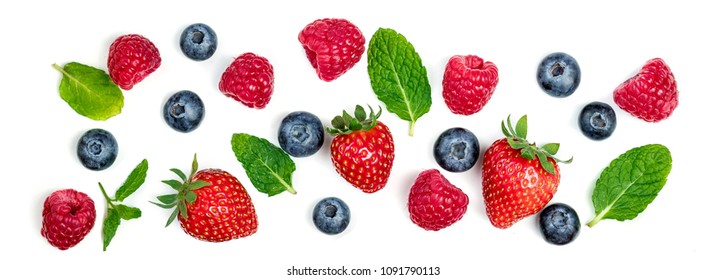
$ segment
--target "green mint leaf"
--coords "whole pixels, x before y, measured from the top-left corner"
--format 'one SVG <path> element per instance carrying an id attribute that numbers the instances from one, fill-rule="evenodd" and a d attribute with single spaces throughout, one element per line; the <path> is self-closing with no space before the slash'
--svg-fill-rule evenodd
<path id="1" fill-rule="evenodd" d="M 653 201 L 666 182 L 672 166 L 672 160 L 670 152 L 665 146 L 658 144 L 650 144 L 629 150 L 611 162 L 609 166 L 604 169 L 597 181 L 592 197 L 596 215 L 587 225 L 591 227 L 604 219 L 613 219 L 621 221 L 634 219 L 639 214 Z"/>
<path id="2" fill-rule="evenodd" d="M 131 207 L 121 204 L 117 204 L 119 205 L 115 205 L 115 209 L 120 217 L 124 220 L 128 220 L 135 219 L 141 217 L 141 213 L 142 214 L 140 209 L 135 207 Z"/>
<path id="3" fill-rule="evenodd" d="M 368 60 L 368 72 L 372 88 L 379 100 L 385 104 L 388 111 L 395 114 L 401 119 L 409 122 L 409 135 L 413 137 L 415 121 L 429 111 L 432 102 L 431 95 L 431 88 L 428 78 L 426 69 L 423 65 L 420 57 L 410 42 L 402 35 L 391 29 L 379 28 L 371 38 L 367 54 Z"/>
<path id="4" fill-rule="evenodd" d="M 297 193 L 292 186 L 292 174 L 296 168 L 295 163 L 285 151 L 269 142 L 268 140 L 247 134 L 243 133 L 237 133 L 232 135 L 232 149 L 238 160 L 242 165 L 245 170 L 247 175 L 251 182 L 258 191 L 273 196 L 282 192 L 287 191 L 293 194 Z"/>
<path id="5" fill-rule="evenodd" d="M 52 66 L 61 73 L 63 77 L 60 82 L 59 89 L 61 98 L 69 104 L 69 106 L 79 114 L 94 120 L 106 120 L 120 113 L 124 104 L 124 97 L 120 88 L 113 82 L 108 74 L 102 70 L 89 66 L 75 62 L 71 62 L 62 67 L 56 64 Z"/>
<path id="6" fill-rule="evenodd" d="M 115 195 L 115 201 L 122 202 L 126 198 L 132 194 L 144 183 L 146 176 L 148 168 L 148 162 L 145 158 L 129 175 L 126 180 L 116 192 Z"/>
<path id="7" fill-rule="evenodd" d="M 106 250 L 108 246 L 115 235 L 118 227 L 120 225 L 121 219 L 118 212 L 117 212 L 116 208 L 109 207 L 107 210 L 106 216 L 103 222 L 102 230 L 103 240 L 103 251 L 107 251 Z"/>

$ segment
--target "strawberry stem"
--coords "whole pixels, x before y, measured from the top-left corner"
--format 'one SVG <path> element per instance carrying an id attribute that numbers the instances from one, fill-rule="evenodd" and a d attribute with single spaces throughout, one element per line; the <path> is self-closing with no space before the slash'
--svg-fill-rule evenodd
<path id="1" fill-rule="evenodd" d="M 553 159 L 557 163 L 568 163 L 572 162 L 572 157 L 569 159 L 564 161 L 559 159 L 554 156 L 557 152 L 559 148 L 559 143 L 550 143 L 546 144 L 541 147 L 537 146 L 536 143 L 531 143 L 526 139 L 528 127 L 527 124 L 527 115 L 522 116 L 517 122 L 516 126 L 512 126 L 511 115 L 507 117 L 506 122 L 502 121 L 501 126 L 502 131 L 511 147 L 516 150 L 520 150 L 522 157 L 531 160 L 537 159 L 544 170 L 551 174 L 555 174 L 555 165 L 551 163 L 548 159 Z"/>

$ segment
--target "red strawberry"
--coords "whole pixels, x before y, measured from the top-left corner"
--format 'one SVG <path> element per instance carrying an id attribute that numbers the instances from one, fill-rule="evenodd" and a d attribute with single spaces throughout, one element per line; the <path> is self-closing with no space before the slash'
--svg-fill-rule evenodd
<path id="1" fill-rule="evenodd" d="M 166 225 L 171 224 L 175 218 L 178 219 L 184 231 L 189 235 L 199 240 L 213 242 L 222 242 L 248 236 L 257 231 L 258 223 L 256 212 L 250 197 L 240 181 L 228 172 L 218 169 L 206 169 L 197 171 L 196 155 L 192 164 L 191 174 L 187 177 L 178 169 L 171 170 L 181 177 L 182 181 L 171 180 L 163 181 L 179 192 L 173 194 L 158 196 L 157 199 L 162 203 L 153 203 L 163 208 L 175 208 Z"/>
<path id="2" fill-rule="evenodd" d="M 541 148 L 526 141 L 527 129 L 527 118 L 525 114 L 517 123 L 515 130 L 507 118 L 507 127 L 502 121 L 502 130 L 506 137 L 495 141 L 486 151 L 483 157 L 482 179 L 483 195 L 488 217 L 493 225 L 498 228 L 508 228 L 518 221 L 542 210 L 552 198 L 557 190 L 560 180 L 559 162 L 569 163 L 572 159 L 562 161 L 554 157 L 559 148 L 559 144 L 555 143 L 545 144 Z"/>
<path id="3" fill-rule="evenodd" d="M 151 41 L 141 35 L 135 34 L 129 34 L 118 37 L 110 46 L 107 65 L 111 79 L 116 84 L 122 89 L 129 90 L 135 85 L 143 80 L 158 68 L 161 63 L 161 59 L 159 51 Z"/>
<path id="4" fill-rule="evenodd" d="M 309 24 L 299 33 L 298 38 L 304 49 L 309 61 L 316 70 L 318 76 L 321 80 L 329 82 L 335 80 L 349 70 L 361 59 L 365 49 L 365 39 L 360 29 L 345 19 L 337 19 L 328 18 L 317 20 Z"/>
<path id="5" fill-rule="evenodd" d="M 460 220 L 466 212 L 469 200 L 467 195 L 463 191 L 452 184 L 436 169 L 424 170 L 419 174 L 415 182 L 411 188 L 408 201 L 408 208 L 411 220 L 420 227 L 428 230 L 437 231 L 447 227 Z"/>
<path id="6" fill-rule="evenodd" d="M 244 53 L 236 58 L 224 72 L 219 83 L 219 89 L 225 95 L 238 101 L 250 108 L 263 109 L 269 103 L 274 87 L 274 77 L 273 68 L 269 61 L 265 58 L 252 53 Z"/>
<path id="7" fill-rule="evenodd" d="M 388 126 L 377 120 L 381 113 L 381 109 L 376 115 L 372 109 L 368 118 L 362 106 L 356 106 L 354 117 L 343 111 L 343 116 L 336 116 L 332 121 L 332 128 L 327 128 L 328 132 L 334 137 L 331 143 L 331 159 L 336 170 L 345 180 L 366 193 L 373 193 L 383 188 L 388 181 L 394 158 L 394 141 Z"/>
<path id="8" fill-rule="evenodd" d="M 673 74 L 670 69 L 662 59 L 655 58 L 648 61 L 641 69 L 638 73 L 621 84 L 614 90 L 614 101 L 619 107 L 632 115 L 648 122 L 658 122 L 670 116 L 678 104 L 678 91 L 676 82 Z"/>
<path id="9" fill-rule="evenodd" d="M 61 250 L 65 250 L 78 244 L 91 230 L 95 222 L 96 214 L 94 202 L 87 194 L 71 189 L 56 190 L 48 196 L 45 201 L 42 213 L 42 222 L 41 235 L 46 238 L 51 245 Z"/>
<path id="10" fill-rule="evenodd" d="M 490 99 L 498 83 L 498 69 L 494 63 L 486 61 L 475 55 L 469 55 L 465 56 L 455 55 L 450 58 L 445 69 L 443 80 L 443 97 L 446 104 L 452 113 L 463 115 L 470 115 L 479 112 Z"/>

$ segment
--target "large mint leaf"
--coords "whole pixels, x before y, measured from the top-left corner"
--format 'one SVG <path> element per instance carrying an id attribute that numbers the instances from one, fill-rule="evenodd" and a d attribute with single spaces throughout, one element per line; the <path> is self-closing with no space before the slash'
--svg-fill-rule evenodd
<path id="1" fill-rule="evenodd" d="M 296 168 L 295 164 L 286 152 L 265 139 L 243 133 L 237 133 L 232 135 L 232 149 L 245 170 L 248 177 L 256 189 L 261 192 L 273 196 L 282 192 L 287 191 L 294 194 L 296 193 L 292 186 L 292 174 Z"/>
<path id="2" fill-rule="evenodd" d="M 604 169 L 597 181 L 593 192 L 592 199 L 596 214 L 595 218 L 586 225 L 591 227 L 604 219 L 613 219 L 621 221 L 634 219 L 639 214 L 653 201 L 665 184 L 672 167 L 672 160 L 670 152 L 665 146 L 658 144 L 650 144 L 629 150 L 611 162 L 609 166 Z"/>
<path id="3" fill-rule="evenodd" d="M 431 89 L 426 70 L 422 63 L 421 59 L 411 43 L 402 35 L 391 29 L 381 28 L 375 32 L 370 41 L 367 54 L 368 60 L 368 72 L 372 88 L 379 100 L 385 104 L 388 111 L 395 114 L 400 118 L 409 122 L 409 135 L 413 136 L 416 121 L 430 110 L 431 102 Z"/>
<path id="4" fill-rule="evenodd" d="M 124 97 L 119 87 L 114 83 L 106 72 L 96 68 L 75 62 L 67 63 L 63 68 L 56 64 L 52 66 L 63 75 L 60 83 L 59 90 L 61 98 L 65 101 L 79 114 L 94 120 L 106 120 L 120 113 L 124 104 Z"/>

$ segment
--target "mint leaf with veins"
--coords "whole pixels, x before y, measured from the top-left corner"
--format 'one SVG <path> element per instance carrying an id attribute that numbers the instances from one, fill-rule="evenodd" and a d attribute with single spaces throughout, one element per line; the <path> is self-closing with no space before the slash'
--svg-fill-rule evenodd
<path id="1" fill-rule="evenodd" d="M 431 96 L 431 90 L 426 69 L 423 65 L 420 57 L 410 42 L 402 35 L 391 29 L 379 28 L 370 39 L 367 56 L 368 60 L 368 72 L 372 88 L 379 100 L 385 104 L 388 111 L 395 114 L 401 119 L 409 122 L 409 135 L 413 136 L 415 123 L 420 117 L 429 112 L 432 101 Z"/>
<path id="2" fill-rule="evenodd" d="M 237 133 L 232 136 L 231 144 L 233 152 L 238 160 L 242 165 L 248 177 L 253 185 L 257 190 L 270 196 L 276 195 L 285 191 L 296 194 L 296 190 L 292 186 L 292 175 L 296 168 L 295 163 L 285 151 L 271 143 L 268 140 L 244 133 Z"/>
<path id="3" fill-rule="evenodd" d="M 629 150 L 611 162 L 609 166 L 604 169 L 597 181 L 592 196 L 592 201 L 597 215 L 586 225 L 592 227 L 603 219 L 613 219 L 621 221 L 634 219 L 653 201 L 666 182 L 672 167 L 672 159 L 669 149 L 659 144 L 650 144 Z"/>
<path id="4" fill-rule="evenodd" d="M 97 68 L 74 62 L 71 62 L 62 67 L 56 64 L 52 64 L 53 68 L 60 72 L 62 76 L 59 87 L 60 96 L 73 109 L 79 114 L 94 120 L 106 120 L 120 113 L 124 104 L 124 96 L 120 89 L 111 79 L 107 73 Z"/>

